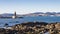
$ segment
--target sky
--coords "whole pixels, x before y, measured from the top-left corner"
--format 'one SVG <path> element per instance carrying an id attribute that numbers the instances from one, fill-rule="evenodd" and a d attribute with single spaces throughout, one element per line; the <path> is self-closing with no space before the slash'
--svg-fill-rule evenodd
<path id="1" fill-rule="evenodd" d="M 0 14 L 5 13 L 14 13 L 16 10 L 17 14 L 25 14 L 37 12 L 60 12 L 60 0 L 0 0 Z"/>

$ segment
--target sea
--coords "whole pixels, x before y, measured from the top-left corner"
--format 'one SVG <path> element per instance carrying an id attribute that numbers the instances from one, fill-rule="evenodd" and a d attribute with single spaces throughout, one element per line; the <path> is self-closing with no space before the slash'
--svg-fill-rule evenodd
<path id="1" fill-rule="evenodd" d="M 34 22 L 35 21 L 40 22 L 44 22 L 51 23 L 60 22 L 60 16 L 25 16 L 22 18 L 15 18 L 17 19 L 9 18 L 0 18 L 0 28 L 5 26 L 6 22 L 9 26 L 12 26 L 18 24 L 29 22 Z"/>

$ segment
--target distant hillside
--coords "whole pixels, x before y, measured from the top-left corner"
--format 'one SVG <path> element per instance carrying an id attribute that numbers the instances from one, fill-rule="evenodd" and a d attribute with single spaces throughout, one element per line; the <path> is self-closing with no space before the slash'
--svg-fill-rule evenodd
<path id="1" fill-rule="evenodd" d="M 43 12 L 35 12 L 33 13 L 26 14 L 23 16 L 29 15 L 33 15 L 44 14 Z"/>
<path id="2" fill-rule="evenodd" d="M 60 14 L 60 12 L 56 13 L 57 12 L 45 12 L 47 13 L 41 12 L 33 12 L 35 13 L 31 13 L 22 15 L 17 14 L 17 16 L 28 16 L 32 15 L 30 16 L 34 15 L 45 14 L 52 15 L 56 14 Z M 14 15 L 15 14 L 5 13 L 4 14 L 0 14 L 0 16 L 7 17 L 9 16 L 10 17 Z"/>
<path id="3" fill-rule="evenodd" d="M 34 14 L 45 14 L 42 12 L 34 12 L 36 13 L 31 13 Z"/>
<path id="4" fill-rule="evenodd" d="M 28 15 L 34 15 L 45 14 L 52 15 L 56 14 L 60 14 L 60 13 L 52 12 L 45 12 L 47 13 L 41 12 L 34 12 L 36 13 L 25 14 Z"/>
<path id="5" fill-rule="evenodd" d="M 13 15 L 15 14 L 4 13 L 5 14 L 0 14 L 0 16 L 7 17 L 15 16 Z M 19 16 L 21 15 L 16 15 Z"/>

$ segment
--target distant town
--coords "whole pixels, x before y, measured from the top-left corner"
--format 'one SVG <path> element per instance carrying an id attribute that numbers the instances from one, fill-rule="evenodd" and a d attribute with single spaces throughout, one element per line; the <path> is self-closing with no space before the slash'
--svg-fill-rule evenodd
<path id="1" fill-rule="evenodd" d="M 60 12 L 56 13 L 57 12 L 45 12 L 47 13 L 39 12 L 32 13 L 21 15 L 20 15 L 15 12 L 13 13 L 15 14 L 4 13 L 6 14 L 0 14 L 0 18 L 22 18 L 24 16 L 60 16 Z"/>

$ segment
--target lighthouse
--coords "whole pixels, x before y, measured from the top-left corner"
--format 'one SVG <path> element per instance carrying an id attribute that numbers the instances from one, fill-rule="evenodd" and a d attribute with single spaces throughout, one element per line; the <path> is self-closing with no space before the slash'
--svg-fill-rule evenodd
<path id="1" fill-rule="evenodd" d="M 14 20 L 17 16 L 16 15 L 16 11 L 15 11 L 13 16 L 12 17 Z"/>
<path id="2" fill-rule="evenodd" d="M 14 15 L 16 19 L 16 11 L 14 14 Z"/>

